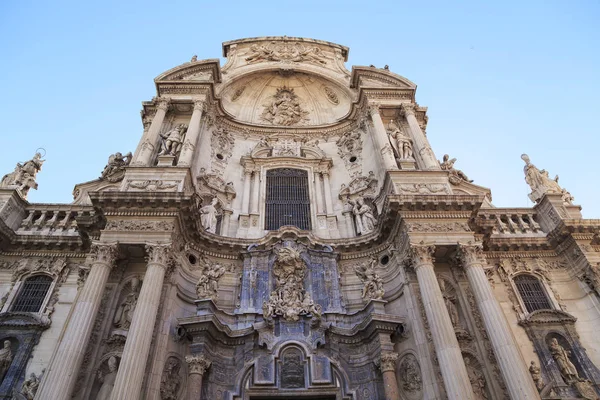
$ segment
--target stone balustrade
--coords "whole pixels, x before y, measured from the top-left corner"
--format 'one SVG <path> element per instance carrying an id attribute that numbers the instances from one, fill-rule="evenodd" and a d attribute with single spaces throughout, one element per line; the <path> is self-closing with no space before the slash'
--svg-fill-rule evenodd
<path id="1" fill-rule="evenodd" d="M 85 219 L 87 220 L 95 218 L 95 212 L 92 207 L 74 207 L 70 205 L 32 205 L 26 209 L 27 214 L 16 231 L 20 235 L 38 235 L 42 234 L 53 235 L 78 235 L 78 220 Z"/>
<path id="2" fill-rule="evenodd" d="M 489 230 L 492 235 L 517 235 L 540 236 L 544 236 L 545 234 L 536 220 L 537 216 L 535 211 L 531 209 L 494 209 L 493 212 L 486 211 L 478 215 L 477 220 L 477 224 L 485 230 Z"/>

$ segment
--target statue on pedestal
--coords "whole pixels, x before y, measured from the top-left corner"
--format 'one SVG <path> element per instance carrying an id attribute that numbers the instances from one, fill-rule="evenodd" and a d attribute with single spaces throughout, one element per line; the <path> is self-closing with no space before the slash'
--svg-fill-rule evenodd
<path id="1" fill-rule="evenodd" d="M 14 171 L 4 176 L 0 182 L 0 187 L 15 187 L 22 193 L 23 197 L 27 196 L 28 191 L 32 188 L 37 190 L 38 185 L 35 178 L 38 172 L 41 171 L 42 166 L 45 161 L 41 159 L 42 155 L 37 151 L 32 159 L 22 164 L 18 162 Z"/>
<path id="2" fill-rule="evenodd" d="M 130 326 L 139 295 L 139 284 L 140 282 L 138 278 L 133 278 L 131 281 L 131 291 L 125 298 L 118 308 L 113 321 L 114 326 L 118 328 L 127 330 Z"/>
<path id="3" fill-rule="evenodd" d="M 218 212 L 215 206 L 217 205 L 218 201 L 217 197 L 214 197 L 209 205 L 204 206 L 200 209 L 201 219 L 201 223 L 206 231 L 212 233 L 216 233 L 217 218 Z"/>
<path id="4" fill-rule="evenodd" d="M 373 211 L 370 206 L 366 205 L 363 197 L 359 197 L 353 205 L 353 214 L 355 215 L 355 219 L 357 231 L 358 234 L 363 235 L 371 232 L 375 229 L 376 221 Z"/>
<path id="5" fill-rule="evenodd" d="M 116 380 L 118 367 L 116 357 L 111 356 L 108 361 L 108 367 L 109 371 L 105 376 L 99 369 L 98 374 L 98 379 L 102 384 L 98 393 L 95 400 L 109 400 Z"/>
<path id="6" fill-rule="evenodd" d="M 529 198 L 534 202 L 539 202 L 543 195 L 548 193 L 561 194 L 564 204 L 572 204 L 574 197 L 565 189 L 561 188 L 558 182 L 559 178 L 557 174 L 554 179 L 550 179 L 548 171 L 544 170 L 540 170 L 530 162 L 530 158 L 527 154 L 523 154 L 521 157 L 526 164 L 524 168 L 525 180 L 530 187 L 532 191 L 529 195 Z"/>
<path id="7" fill-rule="evenodd" d="M 159 155 L 166 155 L 177 156 L 180 152 L 187 128 L 186 124 L 179 124 L 174 128 L 160 135 L 163 140 L 161 148 Z"/>
<path id="8" fill-rule="evenodd" d="M 412 142 L 410 138 L 406 136 L 394 121 L 390 119 L 387 130 L 392 146 L 395 150 L 397 154 L 399 160 L 414 160 L 413 155 L 413 151 Z"/>

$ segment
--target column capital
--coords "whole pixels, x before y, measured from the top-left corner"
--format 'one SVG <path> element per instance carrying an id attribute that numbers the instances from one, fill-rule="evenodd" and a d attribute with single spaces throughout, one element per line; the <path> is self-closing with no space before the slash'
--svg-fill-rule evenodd
<path id="1" fill-rule="evenodd" d="M 118 256 L 119 251 L 118 248 L 118 242 L 110 243 L 92 242 L 90 253 L 93 258 L 92 260 L 92 264 L 99 263 L 107 264 L 111 267 L 113 267 Z"/>
<path id="2" fill-rule="evenodd" d="M 167 111 L 169 107 L 171 100 L 172 99 L 168 98 L 158 97 L 159 98 L 155 98 L 155 104 L 157 108 L 157 109 L 165 111 Z"/>
<path id="3" fill-rule="evenodd" d="M 379 114 L 380 110 L 380 104 L 378 103 L 369 103 L 368 106 L 368 111 L 371 116 L 378 114 Z"/>
<path id="4" fill-rule="evenodd" d="M 147 259 L 147 264 L 153 264 L 161 266 L 165 268 L 168 266 L 171 260 L 171 253 L 172 243 L 146 243 L 145 247 L 148 254 Z"/>
<path id="5" fill-rule="evenodd" d="M 483 247 L 481 243 L 468 242 L 467 244 L 458 243 L 458 250 L 456 255 L 457 259 L 462 263 L 463 268 L 469 267 L 477 265 L 481 265 L 485 264 L 485 256 L 483 252 Z"/>
<path id="6" fill-rule="evenodd" d="M 412 115 L 414 116 L 415 114 L 415 110 L 417 106 L 416 104 L 410 103 L 402 103 L 401 106 L 402 111 L 405 116 Z"/>
<path id="7" fill-rule="evenodd" d="M 202 354 L 198 355 L 189 355 L 185 357 L 185 360 L 188 365 L 189 375 L 194 374 L 198 374 L 202 376 L 208 369 L 211 365 L 211 361 Z"/>
<path id="8" fill-rule="evenodd" d="M 202 99 L 194 99 L 193 102 L 194 106 L 193 110 L 196 111 L 206 111 L 207 105 L 206 106 L 206 101 Z"/>
<path id="9" fill-rule="evenodd" d="M 409 253 L 412 265 L 415 269 L 422 265 L 429 264 L 433 265 L 433 257 L 435 249 L 435 245 L 422 242 L 416 244 L 411 242 L 409 249 Z"/>
<path id="10" fill-rule="evenodd" d="M 380 369 L 383 373 L 389 371 L 395 371 L 397 361 L 399 358 L 399 354 L 394 352 L 386 352 L 381 354 L 380 359 L 379 367 Z"/>

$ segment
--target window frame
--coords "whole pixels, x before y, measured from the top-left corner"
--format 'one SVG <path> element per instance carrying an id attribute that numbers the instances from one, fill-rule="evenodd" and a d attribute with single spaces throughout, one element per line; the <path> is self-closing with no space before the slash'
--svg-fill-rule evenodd
<path id="1" fill-rule="evenodd" d="M 524 315 L 528 315 L 536 311 L 545 310 L 559 310 L 561 309 L 557 302 L 544 277 L 534 272 L 521 272 L 513 274 L 510 278 L 510 283 L 514 291 L 517 295 L 518 302 L 521 309 Z M 521 276 L 527 276 L 532 277 L 537 280 L 540 284 L 550 308 L 546 308 L 529 311 L 526 306 L 524 301 L 520 290 L 515 281 L 516 277 L 517 278 Z"/>
<path id="2" fill-rule="evenodd" d="M 36 272 L 34 273 L 25 275 L 20 278 L 18 282 L 15 283 L 4 306 L 1 311 L 2 313 L 7 312 L 25 313 L 42 315 L 43 314 L 54 291 L 57 281 L 56 277 L 46 273 L 40 272 Z M 44 276 L 50 278 L 51 281 L 45 296 L 41 303 L 40 309 L 36 312 L 12 311 L 13 306 L 24 288 L 24 284 L 27 280 L 37 276 Z"/>

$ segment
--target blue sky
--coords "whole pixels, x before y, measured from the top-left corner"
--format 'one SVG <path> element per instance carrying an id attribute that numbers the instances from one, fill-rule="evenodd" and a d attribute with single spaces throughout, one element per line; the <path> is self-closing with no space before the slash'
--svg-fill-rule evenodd
<path id="1" fill-rule="evenodd" d="M 140 117 L 141 102 L 152 98 L 155 93 L 153 79 L 162 72 L 184 62 L 196 53 L 199 59 L 221 57 L 221 42 L 246 37 L 277 35 L 311 37 L 350 46 L 349 69 L 354 65 L 389 65 L 391 70 L 417 83 L 418 104 L 429 107 L 428 137 L 439 160 L 445 152 L 458 159 L 456 165 L 478 184 L 492 189 L 494 205 L 501 207 L 530 207 L 520 154 L 527 152 L 535 165 L 560 176 L 560 184 L 574 195 L 586 218 L 600 218 L 600 190 L 597 183 L 595 160 L 599 142 L 598 116 L 600 85 L 600 3 L 596 1 L 408 2 L 312 2 L 241 2 L 163 1 L 39 2 L 6 0 L 0 3 L 0 84 L 3 90 L 0 100 L 0 174 L 11 172 L 16 162 L 29 159 L 38 147 L 46 148 L 46 164 L 38 176 L 39 190 L 30 192 L 30 202 L 70 202 L 73 185 L 97 178 L 111 153 L 133 151 L 142 132 Z"/>

